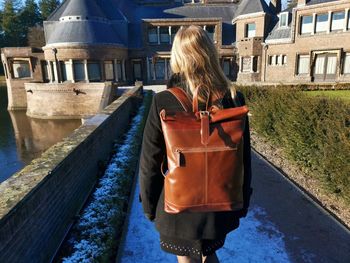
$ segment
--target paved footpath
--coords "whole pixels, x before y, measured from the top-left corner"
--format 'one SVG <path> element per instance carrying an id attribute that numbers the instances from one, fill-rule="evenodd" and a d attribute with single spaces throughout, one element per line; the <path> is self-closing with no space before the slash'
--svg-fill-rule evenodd
<path id="1" fill-rule="evenodd" d="M 318 263 L 350 263 L 350 232 L 335 220 L 331 216 L 280 174 L 280 172 L 272 166 L 259 155 L 253 151 L 252 158 L 253 179 L 252 184 L 254 190 L 248 215 L 240 221 L 240 227 L 228 235 L 224 247 L 217 252 L 221 263 L 248 263 L 252 262 L 265 263 L 309 262 Z M 177 262 L 175 257 L 160 250 L 159 243 L 159 236 L 153 224 L 144 217 L 141 205 L 138 200 L 139 187 L 137 183 L 133 196 L 132 204 L 128 219 L 117 262 L 128 263 L 136 263 Z"/>

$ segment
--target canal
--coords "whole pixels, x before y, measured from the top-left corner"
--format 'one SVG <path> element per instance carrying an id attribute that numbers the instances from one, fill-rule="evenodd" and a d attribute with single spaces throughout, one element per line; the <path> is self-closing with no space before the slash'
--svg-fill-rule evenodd
<path id="1" fill-rule="evenodd" d="M 34 159 L 40 157 L 41 154 L 51 146 L 58 142 L 71 133 L 75 129 L 81 125 L 81 120 L 44 120 L 31 118 L 27 117 L 25 111 L 7 111 L 7 88 L 0 85 L 0 183 L 2 182 L 28 164 Z"/>

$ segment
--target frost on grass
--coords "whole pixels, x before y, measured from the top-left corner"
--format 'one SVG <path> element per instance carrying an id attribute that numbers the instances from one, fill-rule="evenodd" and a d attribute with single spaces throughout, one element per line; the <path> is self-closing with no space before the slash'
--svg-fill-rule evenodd
<path id="1" fill-rule="evenodd" d="M 84 210 L 75 228 L 78 233 L 76 238 L 69 239 L 73 249 L 73 253 L 68 257 L 62 259 L 66 263 L 75 262 L 84 263 L 95 262 L 95 259 L 104 255 L 105 251 L 109 249 L 108 245 L 114 237 L 117 230 L 114 222 L 123 216 L 123 206 L 125 199 L 124 190 L 125 181 L 129 175 L 126 171 L 131 167 L 132 160 L 139 143 L 135 138 L 141 126 L 145 111 L 145 104 L 139 108 L 137 115 L 132 119 L 131 126 L 124 139 L 121 143 L 115 145 L 116 152 L 112 157 L 110 162 L 104 174 L 100 179 L 97 187 L 92 196 L 91 201 Z"/>

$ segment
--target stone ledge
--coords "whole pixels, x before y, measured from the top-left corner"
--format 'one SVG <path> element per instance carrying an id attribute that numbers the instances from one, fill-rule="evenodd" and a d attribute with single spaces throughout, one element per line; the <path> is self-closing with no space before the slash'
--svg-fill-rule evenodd
<path id="1" fill-rule="evenodd" d="M 99 163 L 108 159 L 115 140 L 122 135 L 127 125 L 122 125 L 128 122 L 138 97 L 142 91 L 142 87 L 135 87 L 123 95 L 106 108 L 102 114 L 74 131 L 71 135 L 47 150 L 40 158 L 33 160 L 30 164 L 7 180 L 0 184 L 0 262 L 19 262 L 25 258 L 35 258 L 37 262 L 49 262 L 63 238 L 94 186 L 97 179 Z"/>

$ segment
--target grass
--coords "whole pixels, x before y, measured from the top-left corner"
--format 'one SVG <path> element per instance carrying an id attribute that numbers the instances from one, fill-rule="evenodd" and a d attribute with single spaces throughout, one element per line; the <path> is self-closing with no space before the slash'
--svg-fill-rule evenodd
<path id="1" fill-rule="evenodd" d="M 350 90 L 319 90 L 315 91 L 305 91 L 305 94 L 315 97 L 327 97 L 333 99 L 341 99 L 349 103 L 350 103 Z"/>

